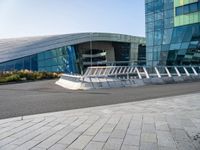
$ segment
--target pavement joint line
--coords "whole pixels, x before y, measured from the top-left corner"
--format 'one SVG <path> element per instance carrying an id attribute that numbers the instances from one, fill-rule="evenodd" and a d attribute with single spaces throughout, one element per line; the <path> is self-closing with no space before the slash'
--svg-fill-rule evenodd
<path id="1" fill-rule="evenodd" d="M 109 136 L 105 142 L 103 146 L 103 150 L 105 147 L 105 146 L 109 139 L 112 133 L 115 129 L 117 126 L 117 125 L 120 121 L 122 117 L 121 115 L 119 119 L 112 130 L 109 135 Z"/>
<path id="2" fill-rule="evenodd" d="M 67 148 L 72 144 L 80 137 L 85 134 L 83 133 L 85 132 L 82 132 L 79 137 L 76 138 L 70 145 L 65 148 Z M 72 132 L 77 128 L 73 129 L 70 133 Z M 95 125 L 95 122 L 90 125 L 91 127 L 94 123 Z M 88 143 L 93 140 L 91 139 Z M 89 127 L 85 130 L 86 131 Z M 85 123 L 87 121 L 86 119 Z M 84 124 L 84 123 L 85 122 L 81 123 Z M 84 149 L 86 147 L 85 145 Z M 78 128 L 80 125 L 77 127 Z M 64 137 L 63 136 L 63 138 L 64 138 Z M 58 143 L 58 142 L 57 141 L 57 143 Z"/>

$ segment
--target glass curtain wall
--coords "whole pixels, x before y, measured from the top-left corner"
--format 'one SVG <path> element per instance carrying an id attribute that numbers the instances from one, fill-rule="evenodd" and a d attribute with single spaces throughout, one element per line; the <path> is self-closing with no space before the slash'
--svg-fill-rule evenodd
<path id="1" fill-rule="evenodd" d="M 200 11 L 199 13 L 200 4 L 198 0 L 145 0 L 146 14 L 146 27 L 147 49 L 147 64 L 152 66 L 161 65 L 195 65 L 200 64 L 200 20 Z"/>
<path id="2" fill-rule="evenodd" d="M 5 71 L 23 70 L 27 69 L 28 70 L 37 71 L 56 72 L 75 73 L 77 72 L 76 65 L 76 58 L 74 46 L 65 46 L 63 47 L 58 48 L 50 50 L 49 50 L 30 56 L 29 56 L 14 60 L 3 63 L 0 63 L 0 72 Z"/>

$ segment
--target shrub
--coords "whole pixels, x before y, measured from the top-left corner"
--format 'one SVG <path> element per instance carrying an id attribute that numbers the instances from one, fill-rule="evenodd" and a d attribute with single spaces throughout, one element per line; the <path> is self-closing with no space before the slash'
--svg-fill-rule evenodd
<path id="1" fill-rule="evenodd" d="M 0 83 L 13 82 L 28 80 L 37 80 L 48 79 L 52 79 L 60 77 L 61 74 L 59 73 L 43 72 L 35 72 L 27 70 L 20 70 L 22 71 L 18 71 L 8 72 L 0 73 Z"/>
<path id="2" fill-rule="evenodd" d="M 20 76 L 17 74 L 12 74 L 12 75 L 5 77 L 1 78 L 3 77 L 0 78 L 0 83 L 11 82 L 13 82 L 21 80 Z"/>

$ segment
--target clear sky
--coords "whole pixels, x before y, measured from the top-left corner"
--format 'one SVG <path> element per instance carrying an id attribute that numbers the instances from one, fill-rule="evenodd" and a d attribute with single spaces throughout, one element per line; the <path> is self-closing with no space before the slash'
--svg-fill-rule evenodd
<path id="1" fill-rule="evenodd" d="M 109 32 L 127 34 L 138 36 L 145 36 L 144 5 L 144 0 L 0 0 L 0 38 L 24 37 L 27 36 L 48 35 L 61 34 L 71 33 L 86 32 Z"/>

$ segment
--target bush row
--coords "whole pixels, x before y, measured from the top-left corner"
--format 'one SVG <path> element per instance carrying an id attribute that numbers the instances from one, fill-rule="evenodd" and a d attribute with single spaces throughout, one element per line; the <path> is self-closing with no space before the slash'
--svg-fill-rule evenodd
<path id="1" fill-rule="evenodd" d="M 20 71 L 6 72 L 0 73 L 0 83 L 14 82 L 21 81 L 31 80 L 35 80 L 50 79 L 59 78 L 61 74 L 59 73 L 43 72 L 35 72 L 27 70 L 22 70 Z"/>

